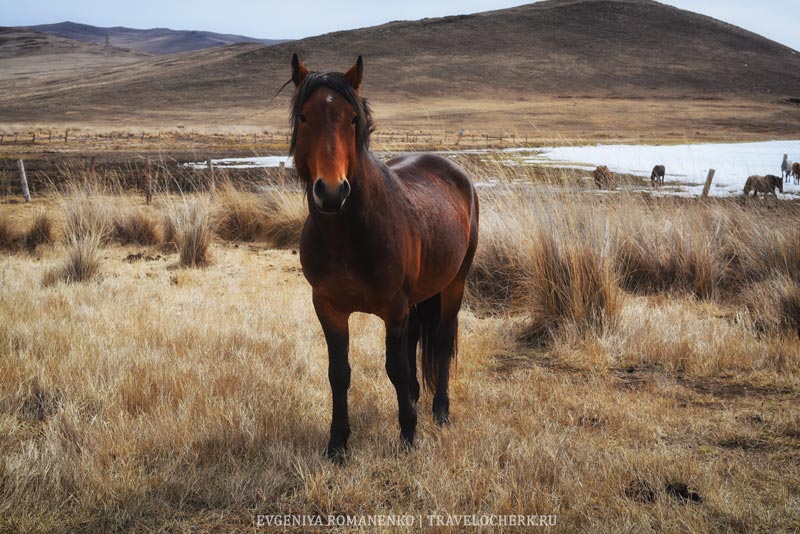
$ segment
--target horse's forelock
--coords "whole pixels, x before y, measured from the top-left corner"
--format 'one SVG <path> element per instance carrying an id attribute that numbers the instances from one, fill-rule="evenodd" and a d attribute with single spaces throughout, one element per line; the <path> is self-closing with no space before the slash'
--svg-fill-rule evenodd
<path id="1" fill-rule="evenodd" d="M 297 139 L 296 128 L 297 119 L 302 106 L 317 89 L 324 87 L 331 89 L 344 97 L 353 108 L 356 114 L 356 148 L 360 158 L 369 148 L 369 139 L 373 129 L 371 111 L 366 99 L 360 96 L 344 78 L 344 74 L 337 72 L 324 73 L 310 72 L 296 89 L 290 105 L 290 122 L 292 126 L 292 133 L 289 154 L 294 154 Z"/>

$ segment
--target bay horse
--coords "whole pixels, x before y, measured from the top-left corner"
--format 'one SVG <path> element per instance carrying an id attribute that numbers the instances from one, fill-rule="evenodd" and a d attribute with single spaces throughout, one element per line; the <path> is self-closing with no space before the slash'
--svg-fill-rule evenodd
<path id="1" fill-rule="evenodd" d="M 381 163 L 368 149 L 373 126 L 370 108 L 359 92 L 364 71 L 361 55 L 347 73 L 309 71 L 294 53 L 291 64 L 295 89 L 291 103 L 291 149 L 297 174 L 305 188 L 308 212 L 301 236 L 300 257 L 303 273 L 312 288 L 312 302 L 327 344 L 329 381 L 332 393 L 332 420 L 326 454 L 333 460 L 342 461 L 350 432 L 347 395 L 350 382 L 348 317 L 356 311 L 380 316 L 385 325 L 385 369 L 396 392 L 401 440 L 406 447 L 413 446 L 417 419 L 416 406 L 421 389 L 417 376 L 417 346 L 420 346 L 421 373 L 426 390 L 434 389 L 432 412 L 439 426 L 450 423 L 448 387 L 450 366 L 457 353 L 458 316 L 466 282 L 478 242 L 479 205 L 476 191 L 465 172 L 448 159 L 432 154 L 403 155 Z"/>
<path id="2" fill-rule="evenodd" d="M 651 181 L 651 185 L 655 187 L 657 183 L 663 184 L 665 175 L 665 165 L 655 165 L 652 170 L 650 177 Z"/>
<path id="3" fill-rule="evenodd" d="M 615 186 L 613 174 L 607 166 L 601 165 L 596 168 L 593 173 L 593 176 L 596 186 L 601 189 L 605 188 L 610 189 L 614 189 Z"/>
<path id="4" fill-rule="evenodd" d="M 761 193 L 765 195 L 769 193 L 776 197 L 775 189 L 778 189 L 783 194 L 783 179 L 773 175 L 760 176 L 754 175 L 747 178 L 743 191 L 746 197 L 752 189 L 754 197 Z"/>
<path id="5" fill-rule="evenodd" d="M 800 163 L 796 162 L 795 161 L 792 165 L 791 169 L 791 173 L 794 177 L 795 186 L 796 185 L 800 184 Z"/>

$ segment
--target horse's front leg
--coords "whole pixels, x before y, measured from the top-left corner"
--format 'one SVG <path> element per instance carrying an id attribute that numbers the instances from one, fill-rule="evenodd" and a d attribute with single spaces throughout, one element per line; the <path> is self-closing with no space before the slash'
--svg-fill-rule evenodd
<path id="1" fill-rule="evenodd" d="M 388 376 L 395 388 L 398 402 L 398 415 L 402 441 L 408 447 L 413 446 L 417 419 L 416 409 L 411 394 L 411 374 L 407 349 L 407 334 L 409 318 L 408 305 L 397 306 L 397 312 L 384 319 L 386 330 L 386 369 Z"/>
<path id="2" fill-rule="evenodd" d="M 330 431 L 330 438 L 326 451 L 328 457 L 337 461 L 342 459 L 350 432 L 347 395 L 350 383 L 351 371 L 348 360 L 349 334 L 348 322 L 349 314 L 337 310 L 327 301 L 321 298 L 315 293 L 313 297 L 313 303 L 319 320 L 323 329 L 328 349 L 328 374 L 332 395 L 332 417 Z"/>

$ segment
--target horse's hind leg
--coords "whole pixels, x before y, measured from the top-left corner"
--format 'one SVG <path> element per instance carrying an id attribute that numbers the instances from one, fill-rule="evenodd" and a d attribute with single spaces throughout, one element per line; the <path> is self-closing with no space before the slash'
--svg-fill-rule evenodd
<path id="1" fill-rule="evenodd" d="M 418 401 L 420 394 L 420 385 L 417 376 L 417 347 L 420 335 L 420 313 L 416 306 L 411 306 L 409 310 L 409 315 L 407 332 L 406 349 L 410 375 L 409 388 L 409 393 L 413 404 Z"/>
<path id="2" fill-rule="evenodd" d="M 463 298 L 465 281 L 457 279 L 441 292 L 441 305 L 439 323 L 436 331 L 434 353 L 437 371 L 434 396 L 432 406 L 433 415 L 436 422 L 441 425 L 449 424 L 449 375 L 451 362 L 457 355 L 458 316 Z"/>

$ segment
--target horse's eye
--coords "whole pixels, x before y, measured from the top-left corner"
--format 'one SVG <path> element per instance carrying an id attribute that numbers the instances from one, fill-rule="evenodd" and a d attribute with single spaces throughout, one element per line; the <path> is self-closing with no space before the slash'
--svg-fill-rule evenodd
<path id="1" fill-rule="evenodd" d="M 358 120 L 358 116 L 357 115 L 353 117 L 352 122 L 354 124 L 356 124 Z"/>
<path id="2" fill-rule="evenodd" d="M 301 114 L 298 115 L 298 120 L 302 123 L 306 123 L 306 119 L 305 115 Z"/>

